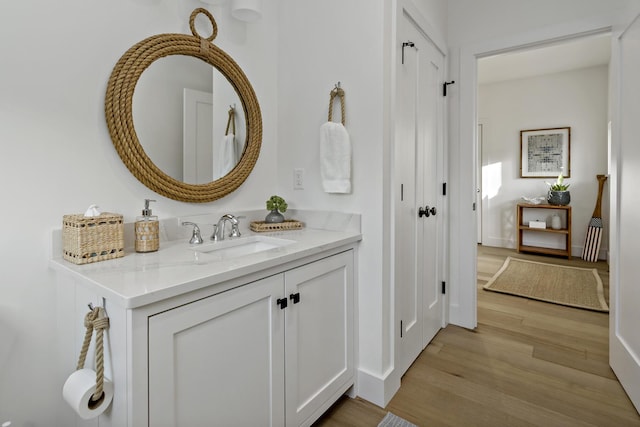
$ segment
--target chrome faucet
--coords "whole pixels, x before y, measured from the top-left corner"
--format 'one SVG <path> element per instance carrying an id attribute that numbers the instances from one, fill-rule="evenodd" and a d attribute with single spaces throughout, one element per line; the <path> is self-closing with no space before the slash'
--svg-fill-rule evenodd
<path id="1" fill-rule="evenodd" d="M 187 226 L 189 225 L 193 226 L 193 230 L 191 239 L 189 241 L 190 244 L 202 244 L 203 242 L 200 229 L 196 223 L 186 221 L 181 223 L 182 226 Z"/>
<path id="2" fill-rule="evenodd" d="M 227 221 L 231 223 L 232 227 L 229 237 L 240 237 L 239 224 L 238 218 L 233 215 L 229 214 L 225 214 L 219 219 L 218 223 L 213 225 L 214 229 L 211 240 L 215 241 L 219 241 L 224 240 L 225 236 L 225 225 Z"/>

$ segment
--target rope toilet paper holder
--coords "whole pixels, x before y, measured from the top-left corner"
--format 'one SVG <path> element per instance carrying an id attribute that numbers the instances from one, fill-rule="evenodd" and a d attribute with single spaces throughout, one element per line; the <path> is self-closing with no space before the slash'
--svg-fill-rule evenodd
<path id="1" fill-rule="evenodd" d="M 100 405 L 105 398 L 105 394 L 103 390 L 104 382 L 104 351 L 103 340 L 104 330 L 109 328 L 109 320 L 103 307 L 95 307 L 90 302 L 88 306 L 90 310 L 85 316 L 84 323 L 86 330 L 82 347 L 76 369 L 77 370 L 83 369 L 93 333 L 94 329 L 96 332 L 96 343 L 95 347 L 96 361 L 96 388 L 88 403 L 89 409 L 94 409 Z"/>

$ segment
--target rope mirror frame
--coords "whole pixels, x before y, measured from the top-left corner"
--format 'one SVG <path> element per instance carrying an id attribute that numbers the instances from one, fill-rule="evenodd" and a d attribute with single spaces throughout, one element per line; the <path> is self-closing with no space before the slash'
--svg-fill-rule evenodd
<path id="1" fill-rule="evenodd" d="M 247 178 L 253 169 L 258 158 L 262 141 L 262 120 L 260 108 L 256 95 L 247 77 L 235 61 L 221 49 L 211 43 L 217 34 L 217 25 L 209 10 L 198 8 L 191 13 L 189 22 L 192 35 L 178 34 L 161 34 L 150 37 L 139 42 L 126 51 L 116 64 L 109 79 L 105 99 L 105 111 L 106 121 L 113 144 L 122 161 L 133 175 L 142 183 L 155 192 L 172 199 L 185 202 L 200 203 L 211 202 L 227 195 L 237 189 Z M 155 60 L 172 55 L 181 55 L 197 57 L 220 71 L 234 88 L 241 101 L 246 120 L 246 142 L 244 152 L 234 169 L 220 179 L 204 184 L 191 184 L 180 181 L 166 174 L 151 161 L 140 143 L 134 127 L 132 111 L 132 100 L 136 85 L 141 75 Z M 200 37 L 195 28 L 195 19 L 198 14 L 204 14 L 211 22 L 213 29 L 212 34 L 206 38 Z"/>

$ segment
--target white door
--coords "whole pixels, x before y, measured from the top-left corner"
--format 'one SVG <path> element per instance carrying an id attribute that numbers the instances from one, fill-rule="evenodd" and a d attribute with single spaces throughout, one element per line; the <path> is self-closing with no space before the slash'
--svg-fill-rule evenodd
<path id="1" fill-rule="evenodd" d="M 183 181 L 190 184 L 203 184 L 213 181 L 213 152 L 213 108 L 212 93 L 184 88 L 183 99 Z"/>
<path id="2" fill-rule="evenodd" d="M 394 181 L 397 196 L 395 202 L 395 264 L 396 318 L 400 332 L 397 361 L 400 372 L 404 373 L 419 354 L 443 325 L 443 300 L 441 291 L 440 250 L 442 231 L 442 205 L 443 129 L 443 97 L 442 93 L 444 57 L 408 16 L 402 15 L 398 27 L 399 53 L 396 66 L 396 97 Z"/>
<path id="3" fill-rule="evenodd" d="M 285 272 L 286 297 L 290 300 L 285 312 L 286 398 L 286 425 L 296 426 L 309 425 L 314 421 L 341 395 L 354 383 L 353 297 L 353 252 L 349 251 Z"/>
<path id="4" fill-rule="evenodd" d="M 281 297 L 284 284 L 283 275 L 277 275 L 149 317 L 149 369 L 149 425 L 156 427 L 169 426 L 284 426 L 284 311 L 277 308 L 276 299 Z"/>
<path id="5" fill-rule="evenodd" d="M 639 202 L 637 184 L 640 180 L 640 169 L 636 166 L 640 161 L 640 147 L 638 143 L 640 106 L 638 102 L 640 93 L 640 19 L 638 17 L 620 38 L 620 112 L 619 146 L 616 152 L 611 180 L 612 221 L 613 250 L 611 275 L 610 352 L 610 363 L 620 382 L 636 407 L 640 412 L 640 335 L 637 328 L 640 323 L 640 288 L 638 284 L 638 253 L 640 253 L 640 223 L 638 219 Z"/>

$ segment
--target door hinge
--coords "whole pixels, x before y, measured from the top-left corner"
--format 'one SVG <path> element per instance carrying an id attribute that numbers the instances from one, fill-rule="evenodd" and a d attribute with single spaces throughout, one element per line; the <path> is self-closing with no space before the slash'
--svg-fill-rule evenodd
<path id="1" fill-rule="evenodd" d="M 472 210 L 475 211 L 476 211 L 476 202 L 473 202 L 472 206 Z"/>
<path id="2" fill-rule="evenodd" d="M 441 283 L 441 292 L 442 294 L 446 294 L 446 283 L 447 282 L 443 281 Z"/>
<path id="3" fill-rule="evenodd" d="M 446 196 L 447 192 L 447 184 L 445 181 L 442 185 L 442 195 L 445 196 Z"/>
<path id="4" fill-rule="evenodd" d="M 405 200 L 404 199 L 403 184 L 401 184 L 401 192 L 400 190 L 401 196 L 401 201 Z"/>
<path id="5" fill-rule="evenodd" d="M 402 64 L 404 64 L 404 51 L 405 47 L 414 47 L 415 45 L 413 42 L 409 41 L 402 43 Z"/>
<path id="6" fill-rule="evenodd" d="M 402 339 L 403 335 L 403 322 L 401 319 L 400 324 L 400 336 Z"/>
<path id="7" fill-rule="evenodd" d="M 284 309 L 288 306 L 288 302 L 287 298 L 281 298 L 276 300 L 278 306 L 279 304 L 280 309 Z"/>
<path id="8" fill-rule="evenodd" d="M 453 81 L 448 82 L 444 82 L 443 85 L 443 96 L 447 97 L 447 86 L 450 85 L 455 84 L 455 81 L 451 80 Z"/>

